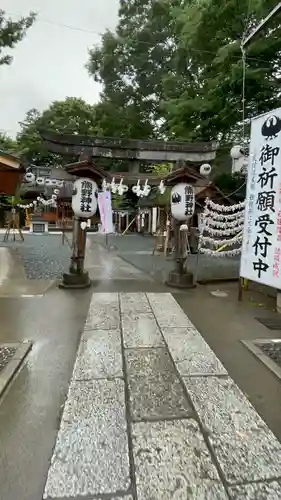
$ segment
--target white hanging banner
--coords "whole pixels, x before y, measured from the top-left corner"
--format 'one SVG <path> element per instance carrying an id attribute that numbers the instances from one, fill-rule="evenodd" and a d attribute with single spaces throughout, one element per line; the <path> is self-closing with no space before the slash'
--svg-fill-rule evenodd
<path id="1" fill-rule="evenodd" d="M 251 140 L 248 173 L 244 231 L 240 272 L 241 277 L 279 289 L 281 288 L 280 267 L 281 241 L 281 107 L 273 111 L 257 117 L 252 120 L 251 127 Z"/>
<path id="2" fill-rule="evenodd" d="M 100 215 L 101 223 L 102 225 L 101 232 L 105 234 L 109 234 L 114 232 L 113 223 L 113 218 L 111 198 L 111 192 L 109 191 L 104 191 L 99 193 L 98 194 L 98 204 Z"/>

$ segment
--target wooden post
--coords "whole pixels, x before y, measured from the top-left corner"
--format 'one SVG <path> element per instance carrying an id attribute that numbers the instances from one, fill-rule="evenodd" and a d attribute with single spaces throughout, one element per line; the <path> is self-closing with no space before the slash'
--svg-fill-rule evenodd
<path id="1" fill-rule="evenodd" d="M 59 218 L 59 201 L 56 206 L 56 226 L 60 225 L 58 224 Z"/>
<path id="2" fill-rule="evenodd" d="M 241 302 L 242 302 L 243 296 L 243 278 L 240 277 L 239 279 L 238 286 L 238 301 Z"/>
<path id="3" fill-rule="evenodd" d="M 122 220 L 120 212 L 118 210 L 117 214 L 118 222 L 118 233 L 120 234 L 122 231 Z"/>
<path id="4" fill-rule="evenodd" d="M 135 216 L 126 228 L 122 234 L 123 236 L 125 234 L 133 223 L 135 221 L 136 217 Z"/>

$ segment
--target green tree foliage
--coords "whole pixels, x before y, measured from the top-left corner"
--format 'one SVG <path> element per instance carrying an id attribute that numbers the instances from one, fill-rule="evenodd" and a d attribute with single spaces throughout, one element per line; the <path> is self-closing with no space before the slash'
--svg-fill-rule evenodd
<path id="1" fill-rule="evenodd" d="M 17 138 L 19 147 L 25 150 L 24 159 L 30 163 L 37 165 L 51 165 L 62 163 L 62 158 L 49 152 L 46 148 L 40 136 L 40 131 L 53 131 L 59 133 L 79 134 L 88 136 L 100 134 L 100 129 L 97 125 L 95 107 L 88 104 L 81 99 L 68 97 L 63 101 L 56 101 L 51 104 L 50 107 L 41 113 L 35 109 L 30 110 L 27 114 L 25 119 L 21 124 L 21 130 Z"/>
<path id="2" fill-rule="evenodd" d="M 119 22 L 115 33 L 107 32 L 103 35 L 101 46 L 93 48 L 90 52 L 87 67 L 90 74 L 97 81 L 103 84 L 102 103 L 105 103 L 126 119 L 117 124 L 117 129 L 113 131 L 115 135 L 137 138 L 151 138 L 159 135 L 159 129 L 163 116 L 160 105 L 163 95 L 163 80 L 169 70 L 174 69 L 175 41 L 174 23 L 172 17 L 172 7 L 180 6 L 181 0 L 120 0 Z"/>
<path id="3" fill-rule="evenodd" d="M 151 192 L 149 196 L 150 200 L 152 200 L 153 204 L 159 206 L 166 206 L 170 204 L 171 187 L 167 187 L 164 194 L 159 193 L 158 184 L 157 186 L 153 186 Z M 151 173 L 153 173 L 159 177 L 159 183 L 167 174 L 171 172 L 173 167 L 172 164 L 167 163 L 163 164 L 159 164 L 149 165 L 146 170 Z"/>
<path id="4" fill-rule="evenodd" d="M 22 125 L 18 138 L 20 149 L 28 150 L 24 157 L 30 162 L 37 164 L 48 164 L 62 161 L 58 157 L 50 154 L 45 148 L 38 133 L 39 129 L 50 129 L 63 133 L 123 137 L 144 139 L 149 138 L 185 139 L 190 141 L 203 140 L 219 140 L 225 148 L 219 158 L 220 172 L 229 155 L 228 148 L 242 133 L 242 56 L 240 48 L 241 40 L 269 11 L 276 4 L 275 0 L 199 0 L 120 0 L 119 19 L 115 33 L 108 31 L 102 36 L 101 44 L 90 50 L 87 65 L 89 74 L 103 86 L 100 102 L 94 106 L 90 106 L 80 99 L 72 98 L 53 103 L 43 114 L 31 109 Z M 252 42 L 247 51 L 245 115 L 248 123 L 251 116 L 270 110 L 279 105 L 280 85 L 280 49 L 281 29 L 280 16 L 276 16 L 266 31 Z M 124 170 L 124 165 L 104 158 L 104 167 L 119 170 Z"/>
<path id="5" fill-rule="evenodd" d="M 17 141 L 14 140 L 7 135 L 5 134 L 0 134 L 0 150 L 4 152 L 5 153 L 13 154 L 14 152 L 15 154 L 18 149 L 18 146 Z"/>
<path id="6" fill-rule="evenodd" d="M 231 173 L 222 173 L 214 178 L 214 183 L 221 191 L 225 195 L 230 197 L 230 199 L 238 202 L 244 200 L 246 195 L 246 182 L 245 177 L 237 173 L 232 175 Z"/>
<path id="7" fill-rule="evenodd" d="M 276 4 L 275 0 L 224 0 L 121 0 L 118 25 L 115 33 L 107 32 L 103 36 L 101 46 L 92 48 L 89 55 L 88 70 L 95 80 L 103 84 L 102 104 L 123 120 L 118 119 L 115 129 L 105 126 L 107 112 L 103 113 L 104 130 L 109 130 L 111 135 L 145 138 L 158 137 L 192 140 L 209 140 L 218 139 L 222 142 L 231 142 L 242 133 L 242 57 L 240 45 L 243 36 L 251 30 Z M 280 17 L 271 23 L 270 28 L 253 42 L 247 51 L 246 92 L 245 108 L 247 118 L 278 106 L 280 87 Z"/>
<path id="8" fill-rule="evenodd" d="M 180 50 L 185 54 L 186 66 L 184 74 L 168 74 L 165 81 L 166 95 L 165 109 L 169 132 L 178 137 L 194 140 L 207 140 L 218 139 L 227 141 L 241 135 L 242 107 L 242 57 L 240 43 L 244 35 L 258 23 L 277 3 L 272 0 L 242 0 L 238 2 L 234 0 L 202 0 L 200 1 L 186 1 L 183 8 L 174 10 L 174 18 L 180 32 Z M 271 23 L 270 28 L 251 43 L 246 53 L 245 110 L 246 118 L 269 110 L 279 105 L 280 79 L 280 42 L 281 28 L 280 17 Z M 178 92 L 173 92 L 176 87 Z"/>
<path id="9" fill-rule="evenodd" d="M 12 60 L 12 56 L 6 53 L 7 50 L 14 48 L 16 44 L 22 40 L 26 34 L 27 30 L 31 27 L 34 22 L 36 17 L 35 13 L 31 12 L 28 17 L 23 17 L 17 21 L 13 21 L 12 19 L 6 17 L 4 11 L 0 9 L 0 65 L 11 64 Z"/>

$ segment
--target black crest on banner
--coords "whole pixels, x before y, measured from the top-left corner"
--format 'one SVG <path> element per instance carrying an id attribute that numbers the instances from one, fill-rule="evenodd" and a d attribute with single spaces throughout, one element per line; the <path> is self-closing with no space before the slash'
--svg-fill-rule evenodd
<path id="1" fill-rule="evenodd" d="M 274 115 L 269 117 L 268 117 L 264 123 L 263 124 L 261 130 L 262 135 L 267 139 L 265 140 L 271 140 L 274 138 L 276 138 L 281 130 L 281 120 L 278 116 Z"/>

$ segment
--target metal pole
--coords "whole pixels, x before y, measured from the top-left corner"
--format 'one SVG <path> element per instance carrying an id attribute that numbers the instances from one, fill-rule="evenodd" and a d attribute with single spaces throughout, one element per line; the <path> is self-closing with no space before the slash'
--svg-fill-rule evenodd
<path id="1" fill-rule="evenodd" d="M 279 2 L 275 7 L 268 15 L 265 19 L 261 21 L 257 27 L 243 40 L 242 40 L 241 44 L 242 48 L 245 48 L 252 40 L 267 24 L 281 9 L 281 2 Z"/>

